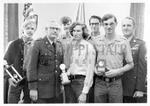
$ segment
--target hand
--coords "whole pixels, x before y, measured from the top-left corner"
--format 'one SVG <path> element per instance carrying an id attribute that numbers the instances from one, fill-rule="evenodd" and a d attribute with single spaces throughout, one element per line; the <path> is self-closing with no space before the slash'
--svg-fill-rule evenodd
<path id="1" fill-rule="evenodd" d="M 37 101 L 38 95 L 38 94 L 37 90 L 30 90 L 30 97 L 33 101 Z"/>
<path id="2" fill-rule="evenodd" d="M 143 96 L 145 92 L 139 91 L 135 91 L 134 95 L 132 96 L 135 97 L 143 97 Z"/>
<path id="3" fill-rule="evenodd" d="M 94 70 L 96 74 L 100 76 L 104 74 L 104 71 L 99 68 L 94 67 L 96 68 Z"/>
<path id="4" fill-rule="evenodd" d="M 10 78 L 8 80 L 10 85 L 14 86 L 15 88 L 17 85 L 17 83 L 14 79 Z"/>
<path id="5" fill-rule="evenodd" d="M 78 99 L 79 103 L 86 103 L 86 99 L 87 97 L 85 93 L 82 93 L 79 97 Z"/>
<path id="6" fill-rule="evenodd" d="M 105 76 L 108 77 L 114 77 L 118 75 L 120 75 L 120 73 L 121 73 L 119 69 L 107 69 L 110 71 L 105 72 Z"/>

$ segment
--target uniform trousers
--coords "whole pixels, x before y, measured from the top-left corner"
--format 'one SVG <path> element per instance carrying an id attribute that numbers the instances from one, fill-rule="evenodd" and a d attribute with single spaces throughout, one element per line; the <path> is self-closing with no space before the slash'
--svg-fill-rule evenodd
<path id="1" fill-rule="evenodd" d="M 124 96 L 123 99 L 123 103 L 147 103 L 147 95 L 142 96 L 144 97 L 138 97 L 134 98 L 131 96 Z"/>

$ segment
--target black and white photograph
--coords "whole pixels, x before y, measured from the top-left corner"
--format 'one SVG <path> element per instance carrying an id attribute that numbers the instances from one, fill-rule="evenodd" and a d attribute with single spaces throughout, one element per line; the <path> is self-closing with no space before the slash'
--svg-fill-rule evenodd
<path id="1" fill-rule="evenodd" d="M 60 1 L 48 0 L 26 0 L 21 1 L 15 0 L 6 0 L 1 3 L 2 24 L 1 25 L 2 44 L 0 44 L 2 49 L 1 56 L 2 61 L 1 84 L 1 104 L 59 104 L 57 105 L 66 104 L 80 104 L 96 105 L 116 103 L 117 104 L 134 104 L 148 105 L 149 101 L 148 96 L 149 87 L 148 86 L 148 70 L 149 68 L 147 63 L 148 59 L 149 35 L 150 31 L 149 27 L 150 19 L 150 3 L 145 0 L 129 1 L 119 0 L 121 1 L 113 0 L 115 1 L 107 0 L 103 1 L 89 0 L 82 0 L 72 1 L 64 0 Z"/>

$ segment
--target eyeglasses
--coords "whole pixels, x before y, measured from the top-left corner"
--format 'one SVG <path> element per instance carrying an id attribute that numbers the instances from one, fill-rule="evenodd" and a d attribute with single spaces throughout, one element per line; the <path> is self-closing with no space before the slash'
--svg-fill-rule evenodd
<path id="1" fill-rule="evenodd" d="M 91 26 L 95 26 L 93 25 L 97 26 L 101 23 L 90 23 Z"/>

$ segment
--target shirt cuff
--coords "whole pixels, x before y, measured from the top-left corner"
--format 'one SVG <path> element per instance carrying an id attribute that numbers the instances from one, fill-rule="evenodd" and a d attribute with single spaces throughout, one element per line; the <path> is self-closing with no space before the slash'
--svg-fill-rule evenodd
<path id="1" fill-rule="evenodd" d="M 29 87 L 30 91 L 32 89 L 37 89 L 37 82 L 32 82 L 34 83 L 29 83 Z"/>
<path id="2" fill-rule="evenodd" d="M 89 90 L 89 87 L 84 87 L 82 91 L 82 93 L 87 94 Z"/>

